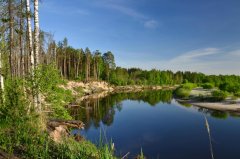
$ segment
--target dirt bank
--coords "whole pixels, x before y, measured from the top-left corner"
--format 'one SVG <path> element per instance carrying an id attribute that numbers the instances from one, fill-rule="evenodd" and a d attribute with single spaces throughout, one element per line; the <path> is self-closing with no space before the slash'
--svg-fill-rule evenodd
<path id="1" fill-rule="evenodd" d="M 59 86 L 67 90 L 70 90 L 74 96 L 78 96 L 76 103 L 77 102 L 78 103 L 82 101 L 87 99 L 102 98 L 110 94 L 110 93 L 133 92 L 139 92 L 147 90 L 153 90 L 170 89 L 174 89 L 177 87 L 171 86 L 148 86 L 140 85 L 142 86 L 137 85 L 117 86 L 110 85 L 109 83 L 101 81 L 88 82 L 88 83 L 72 81 L 69 81 L 64 85 Z"/>

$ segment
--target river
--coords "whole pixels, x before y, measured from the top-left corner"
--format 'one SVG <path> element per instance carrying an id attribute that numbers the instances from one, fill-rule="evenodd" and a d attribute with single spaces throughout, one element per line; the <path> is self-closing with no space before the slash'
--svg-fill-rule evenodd
<path id="1" fill-rule="evenodd" d="M 240 145 L 240 119 L 237 114 L 231 114 L 224 112 L 219 112 L 196 107 L 186 104 L 180 104 L 172 97 L 172 91 L 168 90 L 164 91 L 149 91 L 134 93 L 119 93 L 113 94 L 101 99 L 94 99 L 88 100 L 82 103 L 82 107 L 72 110 L 71 112 L 75 119 L 82 120 L 86 126 L 84 130 L 73 130 L 72 133 L 79 133 L 89 140 L 95 143 L 99 142 L 100 133 L 102 139 L 107 142 L 113 141 L 115 147 L 117 156 L 121 157 L 129 152 L 129 158 L 133 158 L 142 151 L 147 158 L 172 159 L 186 159 L 190 158 L 199 159 L 211 159 L 213 154 L 214 159 L 224 159 L 228 158 L 235 159 L 240 159 L 239 149 Z M 207 130 L 205 116 L 209 125 L 210 135 Z"/>

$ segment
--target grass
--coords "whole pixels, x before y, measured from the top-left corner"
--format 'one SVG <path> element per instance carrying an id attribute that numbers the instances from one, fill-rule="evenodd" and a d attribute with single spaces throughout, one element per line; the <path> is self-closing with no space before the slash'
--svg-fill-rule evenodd
<path id="1" fill-rule="evenodd" d="M 9 154 L 13 154 L 21 158 L 38 158 L 45 159 L 54 158 L 87 159 L 91 158 L 96 159 L 111 159 L 115 158 L 112 150 L 109 144 L 102 144 L 97 146 L 86 140 L 79 142 L 75 141 L 72 137 L 65 137 L 62 143 L 55 143 L 49 136 L 46 123 L 47 119 L 52 118 L 70 119 L 71 117 L 65 108 L 65 104 L 73 100 L 71 92 L 57 87 L 62 81 L 52 67 L 43 67 L 40 71 L 44 71 L 39 78 L 38 85 L 40 91 L 44 98 L 44 102 L 48 105 L 42 108 L 45 110 L 51 110 L 52 114 L 37 113 L 32 109 L 28 113 L 28 108 L 31 103 L 32 96 L 22 88 L 23 84 L 31 89 L 31 81 L 25 81 L 17 79 L 5 80 L 4 103 L 0 105 L 0 149 Z"/>

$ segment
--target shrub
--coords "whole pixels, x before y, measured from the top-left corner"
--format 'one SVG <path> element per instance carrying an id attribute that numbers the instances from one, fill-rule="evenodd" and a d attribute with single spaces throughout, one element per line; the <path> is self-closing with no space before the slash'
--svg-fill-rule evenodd
<path id="1" fill-rule="evenodd" d="M 219 88 L 220 90 L 229 92 L 234 93 L 240 92 L 240 84 L 236 83 L 234 84 L 235 83 L 225 82 L 221 84 L 220 83 Z"/>
<path id="2" fill-rule="evenodd" d="M 205 83 L 201 85 L 202 87 L 202 88 L 206 89 L 210 89 L 214 88 L 214 85 L 211 83 Z"/>
<path id="3" fill-rule="evenodd" d="M 236 92 L 238 93 L 234 93 L 235 98 L 236 97 L 240 97 L 240 92 Z"/>
<path id="4" fill-rule="evenodd" d="M 190 95 L 190 91 L 192 90 L 186 89 L 179 87 L 180 88 L 176 89 L 175 94 L 177 97 L 182 98 L 188 98 Z"/>
<path id="5" fill-rule="evenodd" d="M 213 91 L 212 94 L 212 99 L 215 101 L 221 101 L 226 99 L 228 95 L 226 92 L 217 90 L 215 91 Z"/>
<path id="6" fill-rule="evenodd" d="M 192 90 L 192 89 L 197 87 L 197 84 L 191 83 L 186 83 L 182 85 L 181 88 L 188 89 L 188 90 Z"/>

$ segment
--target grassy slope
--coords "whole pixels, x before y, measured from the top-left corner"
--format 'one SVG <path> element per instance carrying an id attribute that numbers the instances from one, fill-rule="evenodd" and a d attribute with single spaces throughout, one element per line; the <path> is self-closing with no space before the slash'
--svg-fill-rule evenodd
<path id="1" fill-rule="evenodd" d="M 107 158 L 105 159 L 115 158 L 109 145 L 104 145 L 96 146 L 88 141 L 84 140 L 79 143 L 72 138 L 65 138 L 62 143 L 58 144 L 53 142 L 48 135 L 46 123 L 47 118 L 53 118 L 72 119 L 68 112 L 63 106 L 74 98 L 73 97 L 70 92 L 58 87 L 59 84 L 63 82 L 51 65 L 40 69 L 41 75 L 38 82 L 41 94 L 44 99 L 45 105 L 44 110 L 53 111 L 53 113 L 49 115 L 43 114 L 37 114 L 32 111 L 28 114 L 28 106 L 30 103 L 31 96 L 27 93 L 23 93 L 28 91 L 24 90 L 22 86 L 23 84 L 31 89 L 31 81 L 22 81 L 17 79 L 6 81 L 5 92 L 5 99 L 4 104 L 1 105 L 0 110 L 0 149 L 10 154 L 14 154 L 22 158 L 79 158 L 83 159 L 94 158 Z"/>

